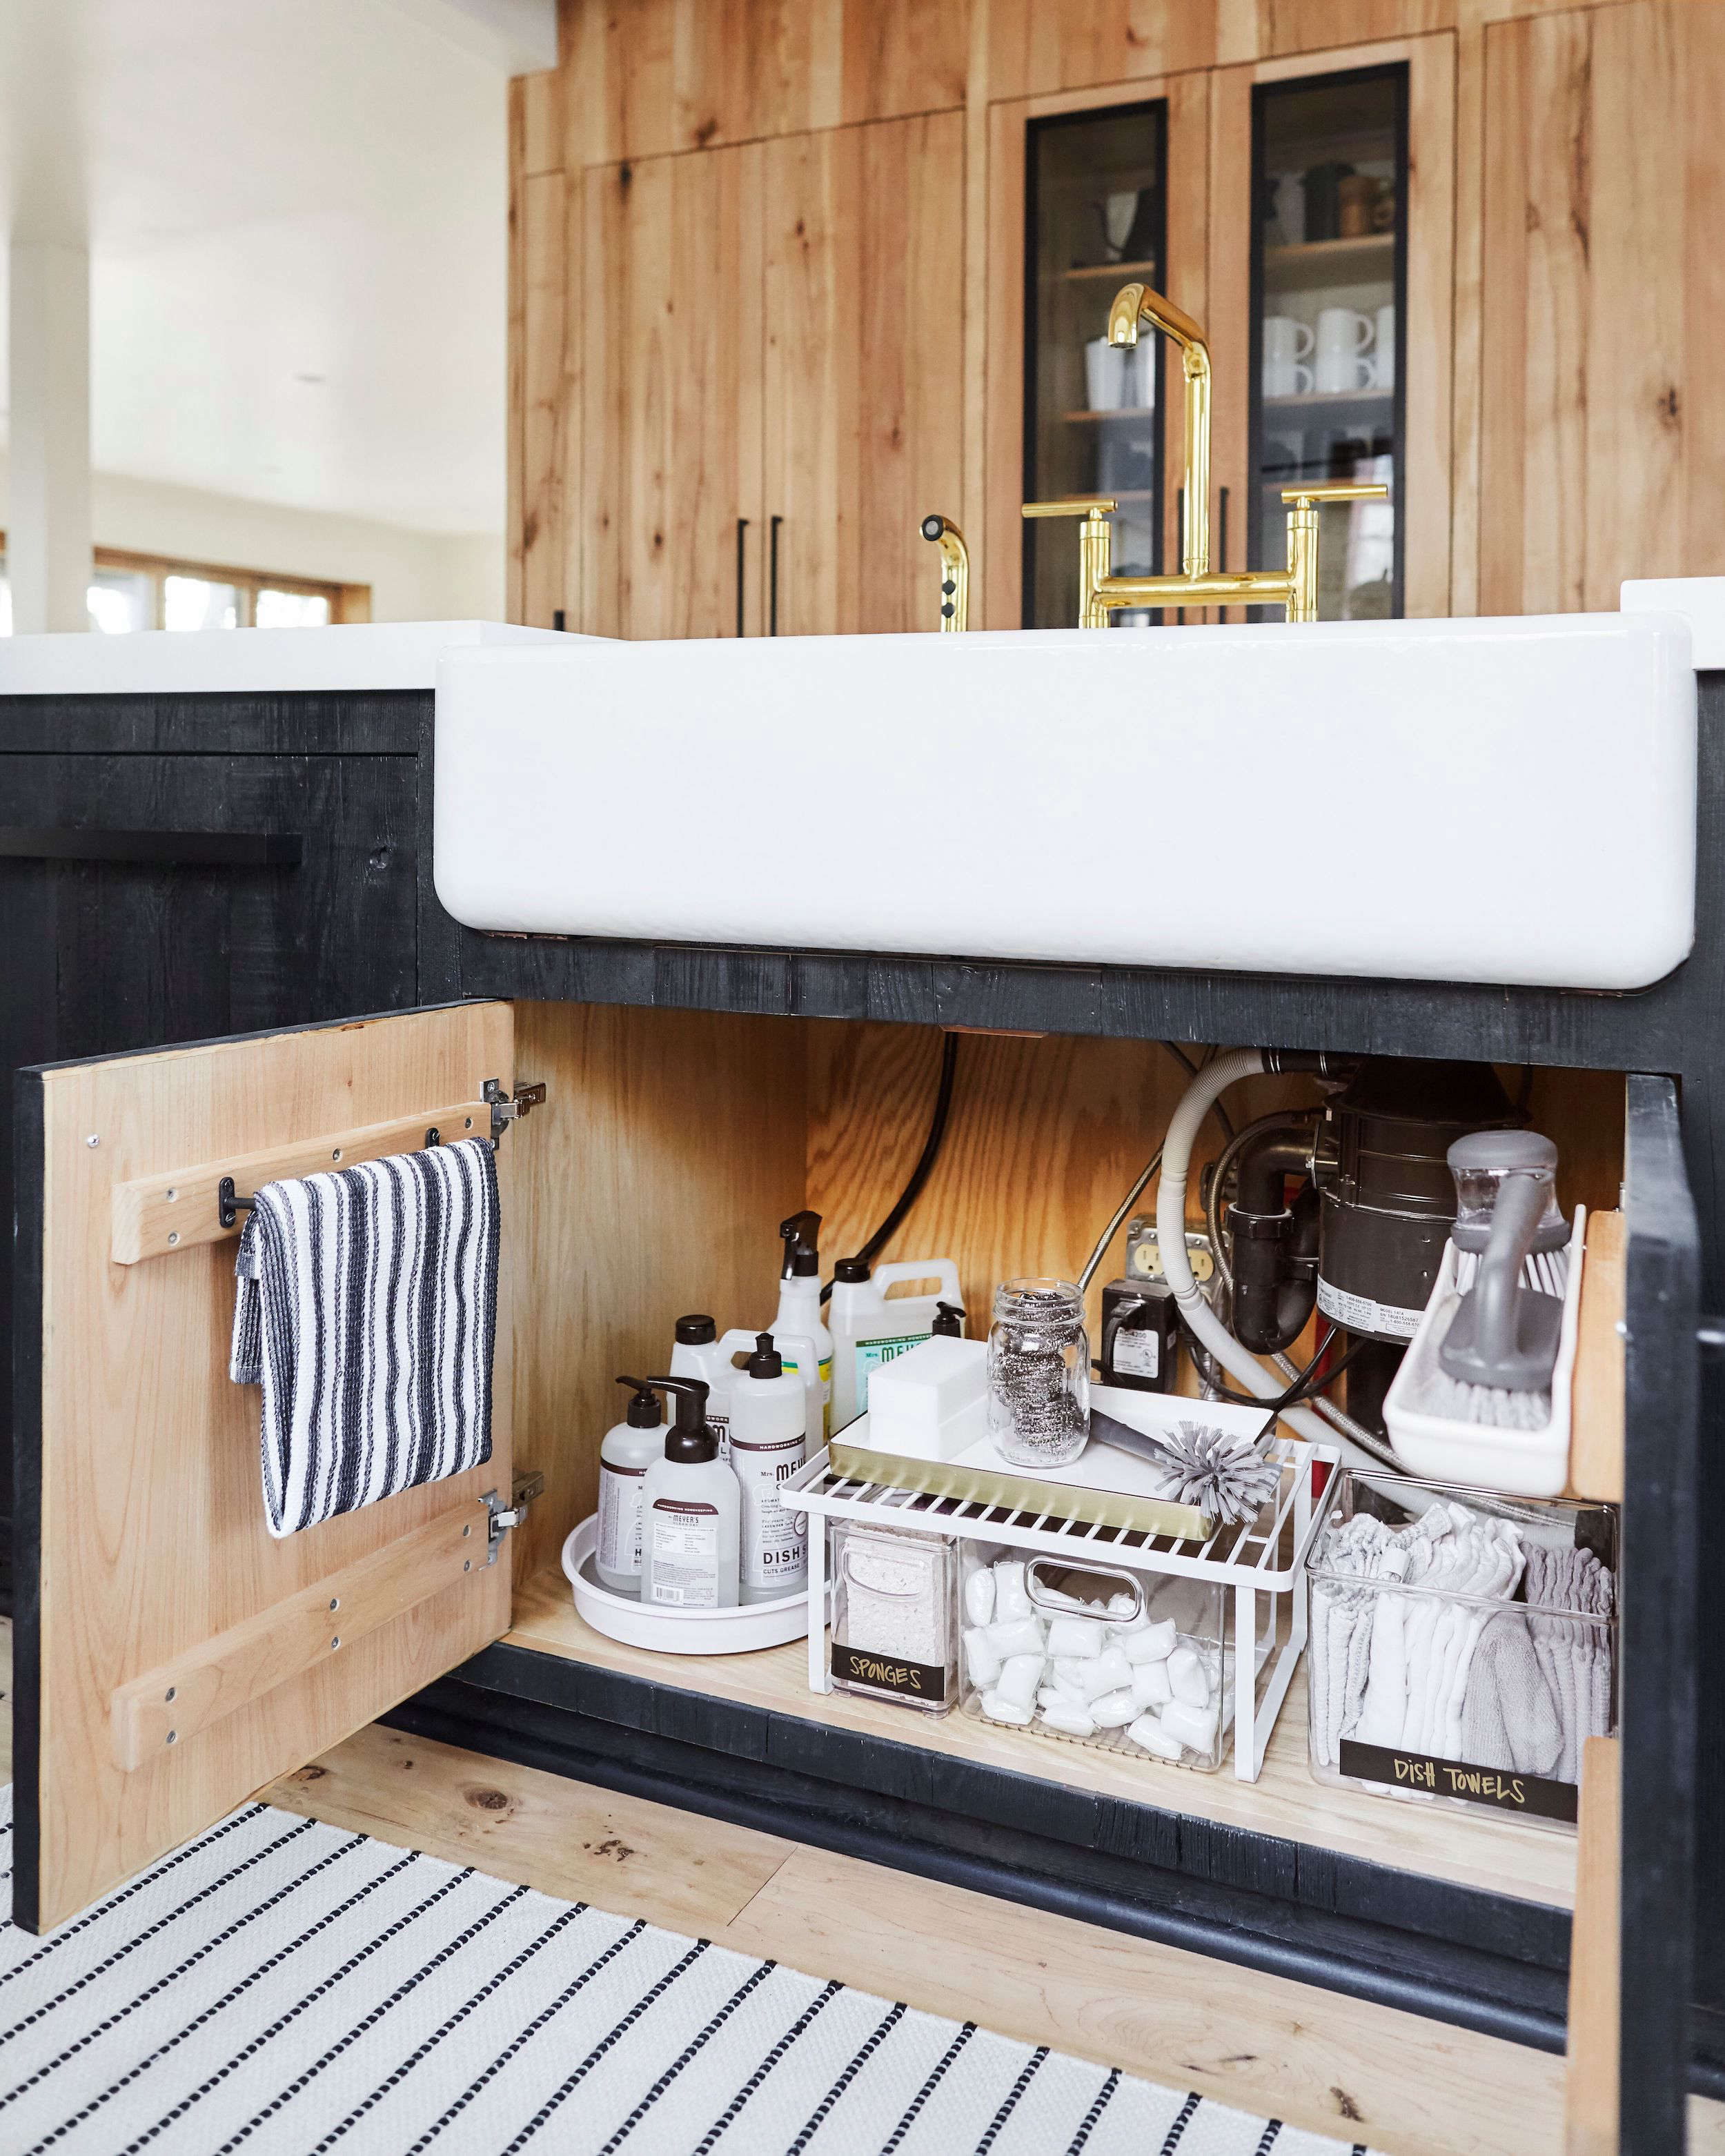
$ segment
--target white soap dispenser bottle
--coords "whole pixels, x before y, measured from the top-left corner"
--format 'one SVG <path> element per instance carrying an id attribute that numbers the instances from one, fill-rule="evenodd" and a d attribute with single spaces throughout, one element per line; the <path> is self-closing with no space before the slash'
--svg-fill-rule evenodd
<path id="1" fill-rule="evenodd" d="M 834 1339 L 822 1317 L 817 1240 L 822 1216 L 805 1209 L 783 1221 L 779 1232 L 785 1245 L 779 1301 L 772 1331 L 788 1347 L 797 1335 L 814 1341 L 815 1351 L 812 1367 L 805 1369 L 788 1353 L 784 1358 L 788 1368 L 798 1368 L 811 1395 L 807 1430 L 811 1445 L 824 1445 L 830 1435 Z"/>
<path id="2" fill-rule="evenodd" d="M 608 1430 L 601 1443 L 597 1542 L 593 1565 L 600 1585 L 611 1593 L 639 1598 L 641 1591 L 643 1500 L 647 1471 L 664 1454 L 664 1417 L 657 1394 L 645 1381 L 624 1375 L 616 1381 L 634 1389 L 624 1419 Z"/>
<path id="3" fill-rule="evenodd" d="M 779 1491 L 807 1460 L 806 1426 L 810 1394 L 796 1368 L 787 1368 L 782 1351 L 788 1348 L 813 1361 L 813 1342 L 788 1336 L 776 1347 L 773 1334 L 764 1332 L 732 1389 L 730 1465 L 739 1486 L 741 1502 L 741 1600 L 748 1604 L 801 1592 L 807 1585 L 807 1517 L 799 1532 L 794 1514 L 780 1502 Z"/>
<path id="4" fill-rule="evenodd" d="M 654 1388 L 675 1395 L 675 1420 L 664 1443 L 663 1454 L 647 1471 L 644 1491 L 642 1599 L 644 1604 L 689 1609 L 734 1607 L 738 1603 L 740 1495 L 737 1478 L 718 1455 L 718 1439 L 705 1419 L 707 1385 L 701 1380 L 659 1377 L 648 1381 Z"/>

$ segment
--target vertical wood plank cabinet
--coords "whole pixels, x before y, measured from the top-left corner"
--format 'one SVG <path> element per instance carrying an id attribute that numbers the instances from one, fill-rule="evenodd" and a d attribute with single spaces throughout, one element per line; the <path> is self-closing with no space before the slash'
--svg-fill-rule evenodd
<path id="1" fill-rule="evenodd" d="M 1711 135 L 1725 78 L 1725 0 L 1304 0 L 1290 6 L 1006 0 L 732 0 L 725 6 L 562 0 L 563 64 L 514 85 L 511 601 L 525 619 L 626 634 L 737 634 L 736 518 L 747 517 L 742 632 L 770 628 L 773 517 L 779 525 L 782 632 L 935 627 L 934 583 L 914 539 L 916 519 L 936 508 L 962 523 L 974 548 L 972 626 L 1018 627 L 1026 620 L 1019 506 L 1032 485 L 1025 410 L 1029 131 L 1055 116 L 1163 104 L 1168 131 L 1166 286 L 1209 331 L 1215 379 L 1211 526 L 1232 567 L 1280 563 L 1275 458 L 1357 464 L 1394 437 L 1396 608 L 1414 615 L 1610 606 L 1625 577 L 1719 573 L 1725 555 L 1716 502 L 1725 454 L 1716 351 L 1725 320 L 1725 278 L 1711 242 L 1722 192 Z M 1268 94 L 1363 77 L 1402 70 L 1406 163 L 1396 295 L 1337 276 L 1337 305 L 1399 310 L 1397 379 L 1353 408 L 1258 415 L 1263 309 L 1259 111 Z M 637 611 L 614 601 L 631 572 L 618 521 L 650 549 L 670 507 L 706 485 L 712 414 L 702 393 L 673 394 L 655 418 L 635 408 L 660 392 L 618 376 L 649 363 L 614 321 L 620 290 L 679 244 L 670 227 L 578 216 L 567 206 L 604 169 L 760 157 L 764 229 L 696 272 L 713 321 L 762 315 L 758 511 L 720 475 L 680 527 L 705 557 L 643 572 L 654 598 Z M 1164 565 L 1178 547 L 1180 399 L 1162 399 L 1158 528 Z M 1369 584 L 1373 517 L 1338 508 L 1323 519 L 1330 559 Z M 598 313 L 610 323 L 602 384 L 581 386 Z M 674 177 L 692 205 L 680 228 L 698 230 L 711 177 Z M 753 458 L 746 426 L 726 421 L 717 443 Z M 1137 548 L 1123 512 L 1116 549 L 1128 565 Z"/>

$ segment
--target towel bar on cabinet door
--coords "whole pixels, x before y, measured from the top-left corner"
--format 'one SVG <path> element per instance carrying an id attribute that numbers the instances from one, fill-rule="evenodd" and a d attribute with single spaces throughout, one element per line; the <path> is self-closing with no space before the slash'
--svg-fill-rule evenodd
<path id="1" fill-rule="evenodd" d="M 496 1081 L 486 1081 L 480 1099 L 465 1101 L 348 1131 L 329 1133 L 224 1162 L 205 1162 L 117 1183 L 112 1187 L 110 1258 L 117 1264 L 131 1265 L 173 1251 L 214 1242 L 238 1230 L 239 1214 L 260 1183 L 298 1178 L 422 1148 L 425 1144 L 475 1136 L 488 1137 L 495 1147 L 508 1127 L 547 1100 L 545 1084 L 522 1086 L 509 1096 Z"/>

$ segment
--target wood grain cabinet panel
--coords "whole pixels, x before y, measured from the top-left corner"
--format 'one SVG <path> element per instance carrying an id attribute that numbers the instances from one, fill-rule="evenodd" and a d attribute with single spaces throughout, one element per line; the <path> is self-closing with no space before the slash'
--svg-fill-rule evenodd
<path id="1" fill-rule="evenodd" d="M 637 639 L 736 634 L 739 625 L 737 520 L 749 520 L 741 606 L 745 629 L 759 628 L 760 323 L 761 148 L 752 147 L 653 159 L 588 172 L 583 179 L 582 571 L 579 627 L 591 633 Z"/>
<path id="2" fill-rule="evenodd" d="M 1491 24 L 1484 38 L 1482 264 L 1478 471 L 1461 481 L 1478 488 L 1480 613 L 1615 609 L 1624 578 L 1714 574 L 1725 571 L 1725 521 L 1717 514 L 1725 473 L 1725 377 L 1717 362 L 1725 330 L 1725 284 L 1718 245 L 1717 115 L 1725 103 L 1725 6 L 1639 1 Z"/>
<path id="3" fill-rule="evenodd" d="M 560 110 L 567 169 L 961 106 L 965 103 L 970 42 L 968 0 L 562 0 L 562 61 L 557 96 L 542 77 L 534 100 L 535 119 L 552 108 Z"/>
<path id="4" fill-rule="evenodd" d="M 957 516 L 962 486 L 964 119 L 954 112 L 786 138 L 765 145 L 765 505 L 779 525 L 777 626 L 782 634 L 932 629 L 937 626 L 937 576 L 918 524 L 932 510 Z"/>

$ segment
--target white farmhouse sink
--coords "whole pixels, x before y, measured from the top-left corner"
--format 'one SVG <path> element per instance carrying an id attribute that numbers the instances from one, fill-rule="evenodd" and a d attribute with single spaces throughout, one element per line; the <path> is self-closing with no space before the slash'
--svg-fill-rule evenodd
<path id="1" fill-rule="evenodd" d="M 1633 989 L 1663 977 L 1691 947 L 1695 882 L 1696 704 L 1689 627 L 1675 615 L 1649 613 L 1376 624 L 633 643 L 570 639 L 551 648 L 453 652 L 438 670 L 434 871 L 439 897 L 457 920 L 480 930 L 1037 960 Z"/>

